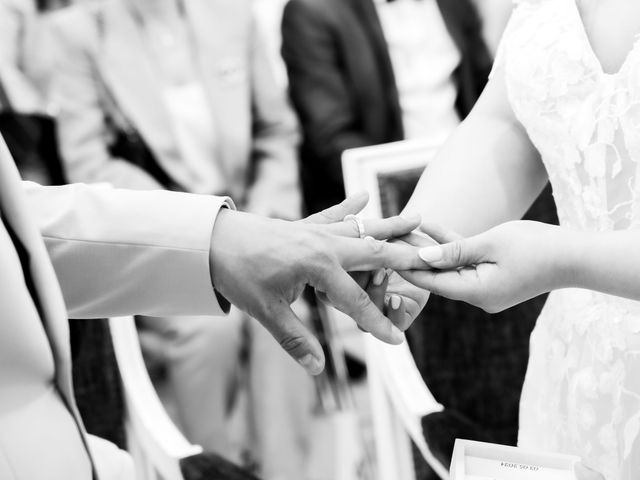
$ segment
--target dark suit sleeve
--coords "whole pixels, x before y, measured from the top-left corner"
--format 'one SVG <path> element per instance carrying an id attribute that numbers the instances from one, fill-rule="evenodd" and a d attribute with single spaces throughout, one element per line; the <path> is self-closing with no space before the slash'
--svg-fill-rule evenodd
<path id="1" fill-rule="evenodd" d="M 370 145 L 374 142 L 357 129 L 356 110 L 353 105 L 354 99 L 351 93 L 344 73 L 341 68 L 339 44 L 326 13 L 321 10 L 322 2 L 314 2 L 291 0 L 285 8 L 282 26 L 283 43 L 282 52 L 289 76 L 291 98 L 299 116 L 305 138 L 306 147 L 312 151 L 315 158 L 324 163 L 332 179 L 342 184 L 341 154 L 346 149 Z"/>

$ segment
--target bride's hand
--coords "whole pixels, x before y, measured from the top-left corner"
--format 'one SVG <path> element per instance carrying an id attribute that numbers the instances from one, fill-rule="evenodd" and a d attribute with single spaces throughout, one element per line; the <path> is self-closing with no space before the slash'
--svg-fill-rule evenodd
<path id="1" fill-rule="evenodd" d="M 565 286 L 572 272 L 566 254 L 571 247 L 571 234 L 558 227 L 537 222 L 520 221 L 503 224 L 479 235 L 465 239 L 458 235 L 434 225 L 423 224 L 422 230 L 441 244 L 421 249 L 421 257 L 435 270 L 400 272 L 403 277 L 412 283 L 435 294 L 472 304 L 492 313 L 498 312 L 548 291 Z"/>

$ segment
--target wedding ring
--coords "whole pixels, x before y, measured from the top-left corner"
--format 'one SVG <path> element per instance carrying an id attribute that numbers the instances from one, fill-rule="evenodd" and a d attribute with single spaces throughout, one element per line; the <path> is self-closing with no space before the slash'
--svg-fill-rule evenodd
<path id="1" fill-rule="evenodd" d="M 350 220 L 354 221 L 358 232 L 359 238 L 364 239 L 366 236 L 365 228 L 363 220 L 359 217 L 355 215 L 351 214 L 350 214 L 346 216 L 345 216 L 343 220 L 345 222 Z"/>

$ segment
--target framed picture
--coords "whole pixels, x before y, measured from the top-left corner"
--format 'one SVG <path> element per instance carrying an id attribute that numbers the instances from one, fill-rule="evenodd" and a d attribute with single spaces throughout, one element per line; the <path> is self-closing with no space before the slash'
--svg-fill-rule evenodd
<path id="1" fill-rule="evenodd" d="M 347 150 L 343 154 L 342 161 L 344 182 L 347 196 L 364 190 L 370 193 L 370 202 L 361 216 L 368 217 L 386 217 L 399 214 L 409 199 L 420 177 L 438 149 L 438 145 L 429 140 L 412 140 Z"/>

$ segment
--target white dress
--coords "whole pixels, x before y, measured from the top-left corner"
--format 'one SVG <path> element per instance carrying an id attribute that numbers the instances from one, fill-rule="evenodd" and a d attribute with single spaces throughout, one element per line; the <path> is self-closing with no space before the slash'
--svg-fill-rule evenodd
<path id="1" fill-rule="evenodd" d="M 605 74 L 589 42 L 575 0 L 519 0 L 500 47 L 497 68 L 503 68 L 510 102 L 517 117 L 541 154 L 552 184 L 561 226 L 584 231 L 608 231 L 640 228 L 640 36 L 617 74 Z M 604 474 L 607 480 L 640 480 L 640 302 L 579 289 L 567 289 L 552 292 L 531 337 L 530 359 L 521 401 L 519 445 L 525 447 L 580 455 L 588 465 Z"/>

